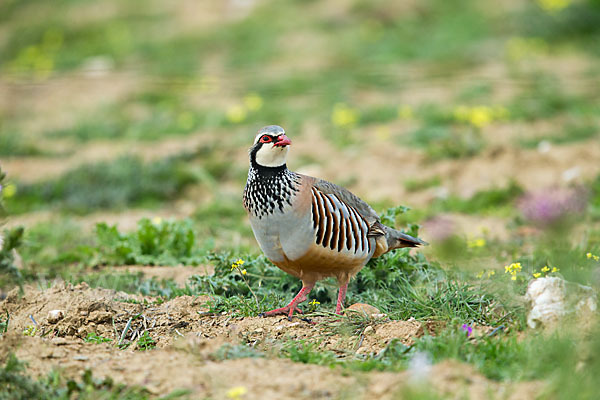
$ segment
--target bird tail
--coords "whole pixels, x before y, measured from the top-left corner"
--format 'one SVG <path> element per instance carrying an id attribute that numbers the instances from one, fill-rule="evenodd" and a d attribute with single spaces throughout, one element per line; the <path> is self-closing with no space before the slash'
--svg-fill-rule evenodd
<path id="1" fill-rule="evenodd" d="M 417 247 L 421 245 L 428 245 L 428 243 L 418 238 L 409 235 L 391 228 L 387 227 L 386 232 L 386 239 L 388 246 L 388 251 L 399 248 L 412 247 Z"/>
<path id="2" fill-rule="evenodd" d="M 390 251 L 398 248 L 413 247 L 417 247 L 421 245 L 428 245 L 428 243 L 418 238 L 409 235 L 384 225 L 379 222 L 377 222 L 370 227 L 370 236 L 374 237 L 376 241 L 376 248 L 373 257 L 377 257 Z"/>

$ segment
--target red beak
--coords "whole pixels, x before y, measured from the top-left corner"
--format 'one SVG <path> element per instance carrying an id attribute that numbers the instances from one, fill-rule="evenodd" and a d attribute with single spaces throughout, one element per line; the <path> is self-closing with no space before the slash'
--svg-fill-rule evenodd
<path id="1" fill-rule="evenodd" d="M 291 141 L 286 135 L 283 134 L 279 136 L 278 135 L 277 142 L 274 143 L 274 146 L 283 147 L 288 146 L 286 145 L 291 145 L 292 142 Z"/>

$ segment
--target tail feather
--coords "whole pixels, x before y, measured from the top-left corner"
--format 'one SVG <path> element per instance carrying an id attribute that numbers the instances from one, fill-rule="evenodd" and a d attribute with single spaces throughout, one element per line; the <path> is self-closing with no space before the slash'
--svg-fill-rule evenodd
<path id="1" fill-rule="evenodd" d="M 386 238 L 388 245 L 388 251 L 398 248 L 411 247 L 417 247 L 421 245 L 428 245 L 428 243 L 418 238 L 413 237 L 409 235 L 388 227 L 386 231 Z"/>
<path id="2" fill-rule="evenodd" d="M 398 248 L 413 247 L 417 247 L 421 245 L 428 245 L 428 243 L 424 241 L 384 225 L 378 221 L 370 227 L 369 236 L 376 238 L 376 248 L 373 254 L 373 258 L 375 258 L 390 251 Z"/>

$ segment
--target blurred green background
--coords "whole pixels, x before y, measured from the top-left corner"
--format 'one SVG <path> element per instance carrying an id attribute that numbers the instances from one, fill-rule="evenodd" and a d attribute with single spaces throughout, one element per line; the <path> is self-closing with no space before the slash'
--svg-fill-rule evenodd
<path id="1" fill-rule="evenodd" d="M 512 235 L 521 215 L 514 203 L 523 193 L 553 186 L 585 186 L 591 194 L 589 216 L 598 221 L 599 128 L 600 8 L 599 1 L 537 0 L 496 3 L 468 0 L 444 1 L 290 0 L 167 1 L 9 0 L 0 4 L 0 160 L 10 182 L 3 192 L 12 225 L 63 224 L 68 220 L 87 232 L 98 222 L 118 223 L 122 229 L 132 230 L 140 218 L 192 218 L 208 248 L 256 248 L 240 202 L 247 169 L 247 150 L 258 128 L 268 124 L 282 124 L 294 142 L 288 163 L 291 168 L 347 186 L 380 210 L 403 203 L 413 209 L 397 222 L 422 222 L 439 214 L 451 214 L 457 232 L 474 238 L 487 234 L 503 240 Z"/>

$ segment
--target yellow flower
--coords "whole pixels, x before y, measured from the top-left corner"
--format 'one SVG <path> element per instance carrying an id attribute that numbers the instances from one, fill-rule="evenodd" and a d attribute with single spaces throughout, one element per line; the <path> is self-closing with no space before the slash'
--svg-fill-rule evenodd
<path id="1" fill-rule="evenodd" d="M 537 272 L 538 273 L 533 273 L 534 278 L 539 278 L 541 275 L 541 273 Z"/>
<path id="2" fill-rule="evenodd" d="M 468 123 L 477 128 L 482 128 L 488 125 L 495 120 L 505 118 L 508 112 L 506 109 L 500 107 L 494 108 L 485 105 L 472 107 L 462 105 L 456 107 L 453 112 L 454 118 L 455 120 Z"/>
<path id="3" fill-rule="evenodd" d="M 162 218 L 157 216 L 157 217 L 152 218 L 152 223 L 155 225 L 160 225 L 162 222 L 163 221 Z"/>
<path id="4" fill-rule="evenodd" d="M 589 251 L 586 255 L 587 258 L 590 259 L 593 257 L 592 253 L 590 252 Z"/>
<path id="5" fill-rule="evenodd" d="M 231 268 L 232 272 L 235 269 L 240 269 L 238 268 L 244 264 L 244 260 L 240 259 L 238 259 L 232 263 Z"/>
<path id="6" fill-rule="evenodd" d="M 412 107 L 408 105 L 403 105 L 398 107 L 398 118 L 401 119 L 412 119 L 414 115 L 414 113 Z"/>
<path id="7" fill-rule="evenodd" d="M 247 393 L 247 389 L 243 386 L 236 386 L 227 391 L 226 396 L 231 399 L 236 400 L 240 399 Z"/>
<path id="8" fill-rule="evenodd" d="M 557 267 L 553 267 L 551 271 L 553 273 L 559 272 L 560 271 Z"/>
<path id="9" fill-rule="evenodd" d="M 600 256 L 595 255 L 589 252 L 586 255 L 587 258 L 589 259 L 593 259 L 595 261 L 600 261 Z"/>
<path id="10" fill-rule="evenodd" d="M 511 277 L 511 280 L 516 281 L 517 277 L 518 276 L 514 275 Z"/>
<path id="11" fill-rule="evenodd" d="M 10 198 L 14 196 L 16 194 L 17 190 L 17 188 L 15 184 L 9 183 L 2 189 L 2 196 L 5 198 Z"/>
<path id="12" fill-rule="evenodd" d="M 331 120 L 334 126 L 341 128 L 351 128 L 357 123 L 358 119 L 358 111 L 355 109 L 350 107 L 343 103 L 338 103 L 334 105 L 331 117 Z"/>
<path id="13" fill-rule="evenodd" d="M 247 273 L 246 269 L 242 269 L 244 270 L 241 270 L 241 274 L 244 275 L 248 274 Z"/>
<path id="14" fill-rule="evenodd" d="M 512 275 L 511 280 L 516 280 L 516 276 L 522 269 L 522 267 L 520 263 L 513 263 L 505 267 L 505 273 L 509 273 Z"/>
<path id="15" fill-rule="evenodd" d="M 247 112 L 246 108 L 240 105 L 235 105 L 233 106 L 232 106 L 227 110 L 226 115 L 227 119 L 232 123 L 239 123 L 243 122 L 246 118 L 247 116 Z"/>
<path id="16" fill-rule="evenodd" d="M 546 272 L 550 271 L 550 268 L 548 266 L 544 266 L 541 270 L 541 272 L 548 273 Z"/>
<path id="17" fill-rule="evenodd" d="M 555 13 L 569 6 L 571 2 L 571 0 L 536 0 L 536 1 L 540 7 L 541 8 L 546 11 L 550 13 Z"/>
<path id="18" fill-rule="evenodd" d="M 477 238 L 479 239 L 468 240 L 467 242 L 467 246 L 470 248 L 476 248 L 483 247 L 487 244 L 486 243 L 485 239 L 481 238 Z"/>
<path id="19" fill-rule="evenodd" d="M 319 302 L 315 299 L 313 299 L 310 303 L 309 301 L 309 305 L 314 306 L 318 305 L 321 303 Z"/>
<path id="20" fill-rule="evenodd" d="M 482 278 L 485 272 L 486 271 L 481 270 L 483 271 L 481 271 L 475 276 L 478 278 Z"/>
<path id="21" fill-rule="evenodd" d="M 469 122 L 477 128 L 481 128 L 488 125 L 492 122 L 493 118 L 492 111 L 490 107 L 484 106 L 478 106 L 473 108 L 472 108 L 471 112 L 469 116 Z"/>
<path id="22" fill-rule="evenodd" d="M 489 270 L 487 274 L 488 278 L 494 275 L 495 275 L 495 271 L 493 270 Z"/>
<path id="23" fill-rule="evenodd" d="M 516 263 L 511 264 L 514 270 L 518 272 L 520 272 L 522 270 L 522 266 L 521 266 L 520 262 Z"/>
<path id="24" fill-rule="evenodd" d="M 244 104 L 246 108 L 250 111 L 257 111 L 261 109 L 264 103 L 262 97 L 255 93 L 251 93 L 244 97 Z"/>

